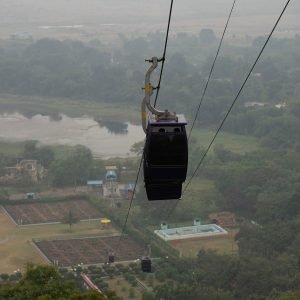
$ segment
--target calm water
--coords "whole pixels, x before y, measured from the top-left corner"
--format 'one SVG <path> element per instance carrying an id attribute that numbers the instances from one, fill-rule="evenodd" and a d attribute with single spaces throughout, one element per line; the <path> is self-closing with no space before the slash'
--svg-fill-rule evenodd
<path id="1" fill-rule="evenodd" d="M 36 115 L 29 119 L 20 114 L 0 114 L 0 140 L 14 141 L 37 140 L 45 145 L 52 145 L 56 144 L 65 145 L 75 145 L 79 144 L 90 148 L 94 155 L 104 158 L 115 157 L 124 157 L 132 155 L 130 151 L 131 146 L 136 142 L 143 140 L 145 136 L 141 126 L 136 126 L 129 123 L 120 123 L 126 130 L 120 134 L 115 134 L 110 127 L 106 127 L 104 121 L 100 128 L 99 123 L 88 117 L 76 118 L 72 118 L 65 115 L 61 115 L 61 120 L 57 121 L 51 120 L 48 116 Z"/>

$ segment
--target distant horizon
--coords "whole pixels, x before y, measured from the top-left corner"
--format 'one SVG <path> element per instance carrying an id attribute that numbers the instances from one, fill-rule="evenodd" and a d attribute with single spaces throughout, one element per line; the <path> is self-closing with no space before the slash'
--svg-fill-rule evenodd
<path id="1" fill-rule="evenodd" d="M 53 37 L 57 34 L 58 38 L 68 38 L 89 39 L 105 37 L 108 42 L 116 38 L 118 34 L 139 35 L 144 35 L 150 32 L 165 30 L 170 5 L 170 1 L 164 1 L 154 0 L 150 2 L 145 0 L 89 0 L 88 3 L 82 0 L 75 0 L 71 1 L 65 0 L 20 0 L 16 3 L 0 0 L 0 39 L 5 39 L 17 32 L 32 32 L 35 39 L 48 36 Z M 221 33 L 233 1 L 217 0 L 188 0 L 186 1 L 174 1 L 170 35 L 180 32 L 184 32 L 192 34 L 199 32 L 203 28 L 212 28 L 217 34 Z M 286 1 L 280 0 L 254 0 L 250 2 L 246 0 L 239 0 L 236 4 L 229 27 L 229 33 L 240 35 L 264 35 L 274 22 L 281 11 Z M 278 27 L 278 32 L 285 33 L 290 36 L 300 33 L 300 26 L 298 19 L 300 12 L 300 3 L 295 1 L 290 4 Z M 72 25 L 78 24 L 84 27 L 72 28 Z"/>

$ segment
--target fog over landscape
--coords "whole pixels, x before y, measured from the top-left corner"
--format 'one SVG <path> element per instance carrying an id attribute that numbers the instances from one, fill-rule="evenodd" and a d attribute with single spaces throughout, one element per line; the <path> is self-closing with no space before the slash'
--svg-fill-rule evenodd
<path id="1" fill-rule="evenodd" d="M 104 37 L 109 40 L 117 35 L 117 33 L 138 34 L 142 35 L 148 32 L 165 29 L 170 1 L 159 1 L 131 0 L 127 1 L 119 0 L 91 0 L 87 1 L 77 0 L 72 1 L 66 0 L 41 1 L 33 0 L 0 0 L 0 10 L 0 38 L 5 38 L 14 32 L 27 31 L 32 33 L 34 37 L 52 36 L 56 34 L 63 39 L 69 35 L 84 38 Z M 201 28 L 206 27 L 213 28 L 218 34 L 222 31 L 226 17 L 233 1 L 226 0 L 200 0 L 184 0 L 174 2 L 173 16 L 171 34 L 177 32 L 186 32 L 190 33 L 199 32 Z M 250 1 L 242 0 L 237 2 L 230 26 L 232 33 L 243 35 L 248 34 L 252 35 L 265 34 L 265 30 L 269 28 L 286 2 L 279 0 L 256 0 Z M 300 4 L 296 1 L 292 1 L 278 29 L 278 36 L 282 33 L 292 35 L 300 31 L 300 25 L 298 21 L 300 10 Z M 77 27 L 70 27 L 73 25 L 80 25 Z"/>
<path id="2" fill-rule="evenodd" d="M 300 300 L 300 1 L 290 0 L 0 0 L 0 300 L 90 300 L 218 300 Z"/>

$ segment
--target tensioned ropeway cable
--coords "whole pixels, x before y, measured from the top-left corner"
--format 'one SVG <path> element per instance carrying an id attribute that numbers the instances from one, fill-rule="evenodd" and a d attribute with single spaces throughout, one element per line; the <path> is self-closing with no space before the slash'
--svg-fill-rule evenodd
<path id="1" fill-rule="evenodd" d="M 165 221 L 168 221 L 171 215 L 172 215 L 176 208 L 179 203 L 180 199 L 177 199 L 174 206 L 172 207 L 171 208 L 168 213 L 165 219 Z"/>
<path id="2" fill-rule="evenodd" d="M 207 89 L 209 85 L 210 80 L 215 66 L 220 50 L 225 36 L 229 22 L 231 18 L 233 10 L 235 6 L 236 0 L 234 0 L 229 14 L 227 20 L 226 24 L 223 31 L 216 54 L 211 67 L 208 78 L 206 82 L 205 87 L 198 106 L 196 112 L 190 131 L 188 136 L 188 140 L 189 140 L 194 127 L 200 110 L 203 100 L 206 94 Z"/>
<path id="3" fill-rule="evenodd" d="M 205 87 L 198 106 L 196 112 L 191 128 L 189 132 L 188 139 L 189 140 L 194 127 L 200 110 L 203 101 L 206 94 L 207 89 L 209 85 L 210 80 L 218 57 L 221 49 L 226 32 L 232 15 L 236 2 L 236 0 L 234 0 L 229 13 L 223 32 L 218 46 L 217 51 L 212 64 L 207 81 L 206 82 Z M 173 213 L 173 212 L 176 208 L 179 202 L 179 199 L 177 199 L 174 206 L 170 209 L 165 219 L 167 222 L 169 218 Z"/>
<path id="4" fill-rule="evenodd" d="M 162 65 L 160 73 L 159 80 L 157 87 L 156 95 L 155 99 L 154 108 L 156 105 L 161 82 L 163 69 L 165 60 L 167 45 L 169 33 L 171 18 L 172 16 L 173 0 L 171 0 L 170 9 L 168 20 L 168 23 L 166 37 L 165 42 L 163 55 L 162 60 Z M 130 212 L 132 206 L 133 200 L 136 190 L 136 188 L 138 181 L 140 173 L 143 160 L 143 154 L 140 160 L 139 166 L 136 178 L 134 189 L 132 193 L 129 206 L 124 224 L 122 228 L 121 235 L 120 234 L 119 244 L 125 231 Z"/>
<path id="5" fill-rule="evenodd" d="M 185 187 L 183 191 L 184 195 L 191 182 L 194 177 L 202 164 L 210 149 L 220 131 L 224 124 L 231 111 L 239 97 L 252 72 L 261 56 L 268 43 L 274 32 L 276 28 L 291 0 L 288 0 L 285 5 L 270 33 L 252 66 L 245 79 L 242 85 L 232 103 L 224 118 L 223 119 L 218 128 L 210 143 L 197 166 L 188 182 Z"/>
<path id="6" fill-rule="evenodd" d="M 119 241 L 120 244 L 123 235 L 125 231 L 126 227 L 130 212 L 132 206 L 133 200 L 135 194 L 136 188 L 138 182 L 139 176 L 140 173 L 143 160 L 143 158 L 141 158 L 140 161 L 138 170 L 137 174 L 133 191 L 131 196 L 130 203 L 125 220 L 124 225 L 123 225 Z"/>
<path id="7" fill-rule="evenodd" d="M 169 34 L 170 25 L 172 14 L 173 4 L 173 0 L 171 0 L 170 9 L 169 13 L 167 29 L 164 48 L 162 59 L 162 64 L 160 72 L 159 79 L 157 87 L 155 99 L 154 103 L 154 107 L 156 107 L 158 95 L 159 94 L 160 86 L 162 78 L 162 74 L 163 72 L 166 55 L 167 46 Z"/>

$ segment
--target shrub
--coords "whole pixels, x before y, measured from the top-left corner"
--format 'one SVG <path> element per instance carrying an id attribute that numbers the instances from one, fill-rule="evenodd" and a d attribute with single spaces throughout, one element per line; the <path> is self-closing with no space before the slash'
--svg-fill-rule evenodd
<path id="1" fill-rule="evenodd" d="M 90 265 L 87 267 L 89 271 L 93 271 L 97 269 L 97 266 L 94 265 Z"/>
<path id="2" fill-rule="evenodd" d="M 2 273 L 1 275 L 0 273 L 0 277 L 3 281 L 7 281 L 9 279 L 9 275 L 6 273 Z"/>
<path id="3" fill-rule="evenodd" d="M 59 270 L 60 274 L 64 275 L 64 274 L 68 273 L 68 269 L 66 268 L 60 268 Z"/>

